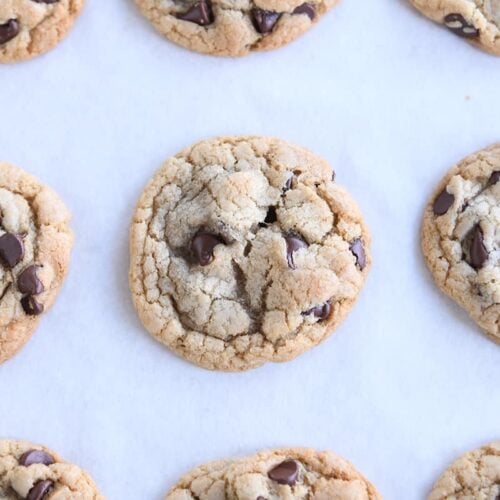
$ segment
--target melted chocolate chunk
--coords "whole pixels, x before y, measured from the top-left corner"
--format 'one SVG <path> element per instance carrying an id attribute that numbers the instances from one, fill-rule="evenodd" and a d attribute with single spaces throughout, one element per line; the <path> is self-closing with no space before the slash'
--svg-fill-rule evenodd
<path id="1" fill-rule="evenodd" d="M 252 9 L 251 14 L 253 23 L 255 28 L 258 33 L 263 34 L 267 34 L 271 32 L 282 14 L 274 11 L 269 11 L 261 9 Z"/>
<path id="2" fill-rule="evenodd" d="M 285 237 L 287 249 L 287 260 L 289 268 L 296 269 L 294 261 L 293 254 L 300 249 L 304 248 L 308 248 L 308 244 L 304 240 L 299 237 L 295 235 L 289 235 Z"/>
<path id="3" fill-rule="evenodd" d="M 0 237 L 0 259 L 4 266 L 10 269 L 14 268 L 24 257 L 24 244 L 20 236 L 9 233 L 6 233 Z"/>
<path id="4" fill-rule="evenodd" d="M 292 176 L 288 178 L 283 188 L 283 193 L 284 193 L 292 189 L 294 178 L 294 176 Z"/>
<path id="5" fill-rule="evenodd" d="M 37 295 L 41 294 L 44 290 L 43 284 L 37 276 L 37 272 L 38 266 L 32 265 L 22 271 L 19 275 L 17 281 L 19 291 L 24 295 Z"/>
<path id="6" fill-rule="evenodd" d="M 455 199 L 454 195 L 447 192 L 445 188 L 436 198 L 433 205 L 433 211 L 436 216 L 444 215 L 453 204 Z"/>
<path id="7" fill-rule="evenodd" d="M 454 13 L 447 15 L 444 19 L 444 23 L 447 28 L 455 34 L 464 38 L 475 38 L 479 37 L 479 30 L 465 20 L 465 18 L 461 14 Z"/>
<path id="8" fill-rule="evenodd" d="M 268 477 L 279 484 L 293 486 L 297 481 L 299 473 L 299 466 L 295 460 L 288 460 L 281 463 L 268 472 Z"/>
<path id="9" fill-rule="evenodd" d="M 302 314 L 307 315 L 313 315 L 320 320 L 323 320 L 328 318 L 331 312 L 332 307 L 330 302 L 327 302 L 322 305 L 314 307 Z"/>
<path id="10" fill-rule="evenodd" d="M 496 184 L 500 179 L 500 171 L 496 171 L 492 173 L 488 181 L 488 186 L 491 186 Z"/>
<path id="11" fill-rule="evenodd" d="M 217 235 L 206 232 L 199 232 L 193 239 L 191 245 L 191 249 L 196 258 L 201 266 L 205 266 L 209 264 L 213 261 L 214 257 L 213 251 L 216 245 L 223 244 L 222 239 Z"/>
<path id="12" fill-rule="evenodd" d="M 350 244 L 350 250 L 356 258 L 356 262 L 358 267 L 362 270 L 366 267 L 366 256 L 363 243 L 361 239 L 357 239 Z"/>
<path id="13" fill-rule="evenodd" d="M 5 44 L 15 38 L 19 34 L 20 30 L 20 26 L 19 22 L 15 19 L 11 19 L 5 23 L 0 25 L 0 45 Z"/>
<path id="14" fill-rule="evenodd" d="M 316 15 L 316 10 L 314 5 L 306 2 L 300 5 L 294 9 L 293 14 L 304 14 L 308 16 L 311 20 L 314 20 Z"/>
<path id="15" fill-rule="evenodd" d="M 43 500 L 53 487 L 54 483 L 49 480 L 41 480 L 36 483 L 31 489 L 28 494 L 25 500 Z"/>
<path id="16" fill-rule="evenodd" d="M 43 313 L 45 307 L 37 301 L 34 296 L 28 295 L 21 299 L 21 304 L 26 314 L 30 316 L 37 316 Z"/>
<path id="17" fill-rule="evenodd" d="M 22 455 L 19 460 L 19 464 L 26 467 L 35 464 L 51 465 L 55 463 L 54 458 L 48 453 L 42 450 L 29 450 Z"/>
<path id="18" fill-rule="evenodd" d="M 469 264 L 476 270 L 481 269 L 488 258 L 488 253 L 484 244 L 484 239 L 483 234 L 481 228 L 478 223 L 472 230 L 472 236 L 470 244 L 469 255 Z"/>
<path id="19" fill-rule="evenodd" d="M 210 1 L 208 0 L 201 0 L 196 3 L 188 10 L 184 13 L 176 14 L 177 19 L 183 20 L 197 24 L 201 26 L 205 26 L 214 23 L 214 17 Z"/>

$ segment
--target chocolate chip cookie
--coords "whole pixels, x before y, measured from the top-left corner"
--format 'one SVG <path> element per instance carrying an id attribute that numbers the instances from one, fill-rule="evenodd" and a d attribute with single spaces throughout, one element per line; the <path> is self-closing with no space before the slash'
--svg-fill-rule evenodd
<path id="1" fill-rule="evenodd" d="M 428 497 L 428 500 L 497 500 L 500 496 L 500 441 L 465 454 L 452 464 L 437 481 Z"/>
<path id="2" fill-rule="evenodd" d="M 102 497 L 93 481 L 87 473 L 75 465 L 70 464 L 64 461 L 54 452 L 44 447 L 38 446 L 25 441 L 9 440 L 0 440 L 0 498 L 7 500 L 16 500 L 20 499 L 33 500 L 102 500 Z"/>
<path id="3" fill-rule="evenodd" d="M 453 33 L 496 55 L 500 55 L 500 0 L 409 0 L 412 4 L 426 16 L 435 21 L 442 24 Z"/>
<path id="4" fill-rule="evenodd" d="M 131 229 L 131 259 L 130 282 L 134 302 L 143 324 L 154 337 L 188 360 L 206 368 L 224 370 L 247 370 L 271 361 L 288 361 L 321 342 L 339 325 L 353 305 L 363 285 L 371 263 L 369 234 L 356 204 L 348 193 L 333 180 L 331 167 L 324 160 L 303 149 L 277 139 L 260 137 L 223 137 L 198 143 L 168 160 L 150 182 L 139 200 Z"/>
<path id="5" fill-rule="evenodd" d="M 29 59 L 45 52 L 54 47 L 68 32 L 83 6 L 84 0 L 0 0 L 0 63 L 7 63 Z"/>
<path id="6" fill-rule="evenodd" d="M 0 161 L 0 363 L 14 355 L 30 337 L 37 326 L 43 314 L 52 305 L 61 286 L 68 269 L 73 237 L 69 224 L 70 215 L 63 203 L 54 192 L 20 169 Z"/>
<path id="7" fill-rule="evenodd" d="M 242 56 L 254 51 L 275 49 L 292 41 L 305 32 L 339 1 L 336 0 L 257 0 L 135 0 L 145 17 L 149 19 L 159 32 L 172 41 L 189 49 L 203 53 L 222 56 Z"/>
<path id="8" fill-rule="evenodd" d="M 440 288 L 462 306 L 488 335 L 496 341 L 500 342 L 499 320 L 500 308 L 500 181 L 500 143 L 470 156 L 451 169 L 439 185 L 425 211 L 422 232 L 422 247 L 427 264 Z"/>
<path id="9" fill-rule="evenodd" d="M 266 451 L 247 458 L 214 462 L 198 467 L 182 478 L 166 496 L 166 500 L 227 500 L 313 499 L 318 500 L 372 500 L 381 498 L 374 486 L 366 479 L 346 460 L 330 452 L 318 452 L 308 449 L 293 448 Z"/>

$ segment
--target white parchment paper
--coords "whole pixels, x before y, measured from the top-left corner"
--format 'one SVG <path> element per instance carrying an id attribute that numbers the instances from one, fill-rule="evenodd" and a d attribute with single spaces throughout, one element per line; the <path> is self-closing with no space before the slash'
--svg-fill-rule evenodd
<path id="1" fill-rule="evenodd" d="M 0 67 L 0 157 L 27 169 L 57 190 L 72 210 L 77 238 L 70 275 L 57 303 L 23 352 L 0 367 L 0 435 L 44 443 L 90 471 L 108 499 L 159 499 L 182 474 L 199 463 L 276 446 L 306 446 L 334 450 L 349 459 L 375 483 L 387 500 L 423 500 L 434 480 L 457 454 L 500 437 L 500 348 L 482 336 L 472 320 L 434 287 L 419 251 L 419 222 L 426 199 L 445 171 L 465 155 L 500 139 L 500 60 L 483 53 L 412 11 L 403 0 L 346 0 L 307 35 L 281 50 L 234 60 L 214 58 L 188 52 L 162 39 L 138 13 L 131 0 L 90 0 L 69 38 L 52 53 L 27 63 Z M 220 134 L 271 134 L 305 146 L 330 160 L 339 180 L 359 201 L 373 234 L 374 266 L 365 290 L 348 319 L 327 342 L 294 361 L 241 374 L 210 373 L 180 360 L 148 336 L 135 315 L 128 292 L 128 228 L 135 202 L 146 182 L 164 159 L 199 139 Z"/>

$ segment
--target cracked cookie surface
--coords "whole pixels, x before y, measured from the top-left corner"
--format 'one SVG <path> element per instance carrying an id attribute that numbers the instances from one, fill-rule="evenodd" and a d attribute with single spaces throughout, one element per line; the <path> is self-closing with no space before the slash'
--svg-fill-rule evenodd
<path id="1" fill-rule="evenodd" d="M 428 500 L 496 500 L 500 495 L 500 442 L 496 442 L 465 454 L 455 461 L 443 474 L 437 481 L 428 497 Z"/>
<path id="2" fill-rule="evenodd" d="M 27 341 L 37 326 L 43 314 L 53 303 L 68 270 L 70 254 L 73 242 L 73 235 L 69 225 L 70 215 L 63 203 L 51 189 L 39 183 L 37 179 L 18 168 L 0 161 L 0 363 L 14 355 Z"/>
<path id="3" fill-rule="evenodd" d="M 7 500 L 17 500 L 21 499 L 34 500 L 104 500 L 94 483 L 88 474 L 77 466 L 64 461 L 54 452 L 44 447 L 18 440 L 0 440 L 0 498 Z"/>
<path id="4" fill-rule="evenodd" d="M 440 183 L 425 211 L 422 232 L 422 247 L 427 264 L 440 288 L 462 306 L 486 333 L 496 341 L 500 342 L 499 320 L 500 310 L 500 181 L 500 143 L 468 157 L 453 168 Z"/>
<path id="5" fill-rule="evenodd" d="M 166 496 L 166 500 L 275 500 L 279 499 L 316 500 L 374 500 L 382 498 L 373 485 L 365 478 L 346 460 L 330 452 L 318 452 L 309 449 L 292 448 L 265 451 L 246 458 L 213 462 L 196 468 L 179 481 Z"/>
<path id="6" fill-rule="evenodd" d="M 326 161 L 303 149 L 273 138 L 253 137 L 222 137 L 198 143 L 168 160 L 150 182 L 138 202 L 130 235 L 131 258 L 130 284 L 135 306 L 146 329 L 157 339 L 188 360 L 209 369 L 243 370 L 259 366 L 269 361 L 287 361 L 321 342 L 339 325 L 353 305 L 363 285 L 371 263 L 369 248 L 370 238 L 357 205 L 346 191 L 332 180 L 332 170 Z"/>
<path id="7" fill-rule="evenodd" d="M 500 55 L 500 0 L 409 0 L 413 5 L 425 15 L 431 19 L 445 26 L 453 33 L 496 55 Z"/>
<path id="8" fill-rule="evenodd" d="M 1 0 L 0 5 L 0 63 L 8 63 L 28 59 L 46 52 L 55 46 L 68 32 L 83 6 L 84 0 Z"/>
<path id="9" fill-rule="evenodd" d="M 150 20 L 159 32 L 172 41 L 184 47 L 198 52 L 223 56 L 242 56 L 254 51 L 275 49 L 292 41 L 305 32 L 339 1 L 337 0 L 259 0 L 135 0 L 145 17 Z"/>

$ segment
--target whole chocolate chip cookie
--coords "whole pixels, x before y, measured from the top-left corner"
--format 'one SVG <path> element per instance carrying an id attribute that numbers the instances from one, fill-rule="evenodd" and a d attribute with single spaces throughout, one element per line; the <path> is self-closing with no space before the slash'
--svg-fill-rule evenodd
<path id="1" fill-rule="evenodd" d="M 84 0 L 0 0 L 0 63 L 8 63 L 28 59 L 43 53 L 54 47 L 68 32 L 83 6 Z"/>
<path id="2" fill-rule="evenodd" d="M 73 237 L 69 224 L 70 216 L 63 203 L 53 191 L 40 183 L 35 178 L 16 167 L 0 162 L 0 363 L 14 355 L 30 337 L 37 326 L 43 313 L 52 305 L 61 286 L 68 269 Z"/>
<path id="3" fill-rule="evenodd" d="M 203 53 L 224 56 L 241 56 L 253 51 L 275 49 L 290 42 L 306 31 L 339 1 L 336 0 L 261 0 L 135 0 L 145 17 L 149 19 L 159 32 L 174 42 L 189 49 Z"/>
<path id="4" fill-rule="evenodd" d="M 70 464 L 64 461 L 55 453 L 47 448 L 35 445 L 25 441 L 9 440 L 0 440 L 0 498 L 7 500 L 16 500 L 20 499 L 33 500 L 103 500 L 93 481 L 87 473 L 75 465 Z"/>
<path id="5" fill-rule="evenodd" d="M 428 497 L 428 500 L 497 500 L 500 496 L 500 442 L 496 442 L 465 454 L 454 462 L 437 481 Z"/>
<path id="6" fill-rule="evenodd" d="M 373 500 L 381 498 L 374 486 L 366 479 L 346 460 L 330 452 L 318 452 L 308 449 L 293 448 L 266 451 L 247 458 L 214 462 L 198 467 L 182 478 L 166 496 L 166 500 L 266 500 L 275 499 L 354 500 Z"/>
<path id="7" fill-rule="evenodd" d="M 462 306 L 488 335 L 496 341 L 500 342 L 499 320 L 500 314 L 500 181 L 500 143 L 470 156 L 451 169 L 439 185 L 425 211 L 422 232 L 422 247 L 427 264 L 440 288 Z"/>
<path id="8" fill-rule="evenodd" d="M 371 261 L 369 249 L 370 238 L 357 205 L 346 191 L 332 180 L 332 170 L 324 160 L 303 149 L 273 138 L 253 137 L 223 137 L 198 143 L 167 161 L 147 186 L 138 203 L 131 230 L 131 261 L 130 284 L 136 308 L 145 326 L 154 337 L 188 360 L 206 368 L 225 370 L 243 370 L 259 366 L 269 361 L 288 361 L 321 342 L 339 325 L 353 305 L 364 283 Z"/>
<path id="9" fill-rule="evenodd" d="M 464 38 L 486 50 L 500 56 L 500 0 L 410 0 L 411 3 L 425 15 L 435 21 L 442 24 L 457 36 Z"/>

